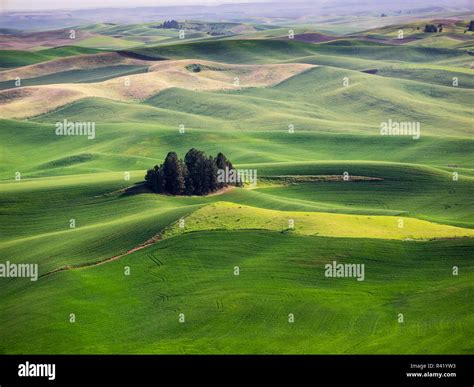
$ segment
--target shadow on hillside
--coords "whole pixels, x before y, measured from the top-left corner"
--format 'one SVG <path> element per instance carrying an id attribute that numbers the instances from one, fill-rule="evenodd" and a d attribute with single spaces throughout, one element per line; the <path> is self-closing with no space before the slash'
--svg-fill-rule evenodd
<path id="1" fill-rule="evenodd" d="M 146 193 L 154 193 L 150 188 L 145 185 L 145 182 L 140 182 L 136 183 L 132 186 L 126 188 L 121 191 L 121 196 L 129 196 Z"/>

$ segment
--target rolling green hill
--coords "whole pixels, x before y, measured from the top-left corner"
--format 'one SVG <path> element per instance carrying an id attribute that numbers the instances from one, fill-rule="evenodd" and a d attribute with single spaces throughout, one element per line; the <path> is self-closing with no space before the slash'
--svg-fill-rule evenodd
<path id="1" fill-rule="evenodd" d="M 161 242 L 151 248 L 94 268 L 62 272 L 41 279 L 37 284 L 12 282 L 7 289 L 2 288 L 3 312 L 0 316 L 0 324 L 11 332 L 1 340 L 0 353 L 18 353 L 317 353 L 336 354 L 371 353 L 472 353 L 472 343 L 465 338 L 472 335 L 473 322 L 469 307 L 473 292 L 472 241 L 442 241 L 428 244 L 380 241 L 367 239 L 353 240 L 296 236 L 260 231 L 196 232 Z M 324 266 L 335 258 L 341 262 L 366 263 L 365 281 L 324 277 Z M 454 264 L 461 266 L 463 275 L 457 277 L 450 275 Z M 76 323 L 69 323 L 70 313 L 75 313 Z M 397 323 L 399 312 L 404 316 L 404 324 Z M 240 276 L 233 276 L 235 266 L 240 267 Z M 130 276 L 123 275 L 125 266 L 130 267 Z M 185 323 L 179 323 L 179 313 L 184 313 Z M 294 314 L 295 322 L 290 324 L 287 317 Z"/>
<path id="2" fill-rule="evenodd" d="M 0 119 L 0 262 L 39 264 L 39 281 L 0 278 L 0 353 L 187 353 L 464 354 L 473 352 L 474 209 L 473 74 L 468 35 L 460 46 L 449 40 L 425 37 L 398 45 L 391 42 L 402 18 L 390 17 L 397 24 L 381 28 L 373 18 L 361 18 L 359 25 L 347 25 L 347 17 L 333 20 L 327 29 L 354 32 L 376 23 L 378 28 L 321 43 L 284 40 L 287 25 L 219 25 L 227 34 L 210 37 L 207 24 L 196 24 L 184 42 L 176 38 L 174 31 L 160 29 L 153 23 L 127 25 L 99 24 L 80 27 L 96 35 L 81 45 L 126 50 L 90 63 L 22 80 L 24 88 L 12 88 L 11 81 L 0 83 L 0 107 L 37 92 L 37 103 L 48 107 L 52 87 L 60 100 L 73 88 L 104 87 L 102 96 L 54 105 L 47 113 L 20 120 Z M 146 170 L 161 162 L 171 150 L 181 157 L 192 147 L 214 156 L 223 151 L 236 168 L 257 170 L 258 185 L 227 189 L 205 197 L 151 194 L 142 184 Z M 64 47 L 37 51 L 1 51 L 0 68 L 11 68 L 63 57 L 103 52 L 91 48 Z M 325 277 L 325 265 L 333 262 L 365 264 L 365 279 Z M 95 123 L 95 137 L 55 135 L 56 123 L 66 121 Z M 154 58 L 165 70 L 147 73 L 135 95 L 120 100 L 107 93 L 113 87 L 127 97 L 124 79 L 138 80 Z M 388 121 L 420 123 L 420 136 L 381 135 L 380 126 Z M 263 64 L 314 64 L 277 82 L 269 82 L 283 66 L 265 72 Z M 206 79 L 231 85 L 237 75 L 240 87 L 202 88 Z M 189 59 L 185 68 L 169 67 L 166 59 Z M 119 64 L 117 57 L 144 61 L 141 66 Z M 297 34 L 313 33 L 311 25 L 297 25 Z M 147 94 L 152 81 L 165 85 Z M 417 37 L 416 23 L 405 25 Z M 448 33 L 459 34 L 456 24 Z M 204 59 L 218 62 L 203 66 Z M 114 83 L 99 83 L 115 77 Z M 71 312 L 77 322 L 69 323 Z"/>
<path id="3" fill-rule="evenodd" d="M 403 46 L 396 46 L 379 43 L 340 40 L 338 41 L 315 44 L 286 40 L 225 40 L 223 41 L 212 41 L 188 43 L 135 49 L 134 51 L 151 56 L 160 57 L 162 56 L 175 59 L 192 57 L 196 58 L 237 63 L 260 62 L 269 63 L 304 57 L 315 55 L 326 55 L 346 57 L 357 57 L 358 59 L 398 61 L 413 63 L 430 63 L 442 60 L 452 60 L 459 58 L 469 59 L 469 55 L 464 51 L 442 48 Z"/>
<path id="4" fill-rule="evenodd" d="M 63 47 L 46 49 L 37 51 L 2 50 L 0 50 L 0 69 L 5 69 L 29 65 L 46 61 L 62 57 L 87 54 L 94 54 L 102 51 L 91 48 L 85 48 L 73 46 L 65 46 Z"/>
<path id="5" fill-rule="evenodd" d="M 408 80 L 382 77 L 349 70 L 321 66 L 291 78 L 273 88 L 263 88 L 224 92 L 197 92 L 180 89 L 168 89 L 145 101 L 145 105 L 134 105 L 127 109 L 120 109 L 122 105 L 105 102 L 96 103 L 92 115 L 89 108 L 84 115 L 80 112 L 92 103 L 80 102 L 38 118 L 42 122 L 50 122 L 62 116 L 79 118 L 87 116 L 88 120 L 93 120 L 96 113 L 100 112 L 101 120 L 117 122 L 126 118 L 132 121 L 140 121 L 154 124 L 157 116 L 165 115 L 169 124 L 176 127 L 181 123 L 197 128 L 208 128 L 229 127 L 241 130 L 287 130 L 289 125 L 294 125 L 295 130 L 327 132 L 361 133 L 379 135 L 381 123 L 389 121 L 420 122 L 421 137 L 435 135 L 469 137 L 472 127 L 472 114 L 470 102 L 474 92 L 466 88 L 443 86 Z M 349 83 L 346 88 L 343 83 L 346 77 Z M 150 105 L 160 110 L 150 108 L 146 105 Z M 432 114 L 425 113 L 432 110 Z"/>
<path id="6" fill-rule="evenodd" d="M 131 65 L 118 65 L 116 66 L 110 66 L 100 67 L 88 70 L 73 70 L 58 72 L 51 74 L 22 80 L 22 86 L 28 86 L 63 83 L 77 83 L 100 82 L 117 77 L 147 72 L 147 66 Z M 15 87 L 15 80 L 0 82 L 0 90 Z"/>

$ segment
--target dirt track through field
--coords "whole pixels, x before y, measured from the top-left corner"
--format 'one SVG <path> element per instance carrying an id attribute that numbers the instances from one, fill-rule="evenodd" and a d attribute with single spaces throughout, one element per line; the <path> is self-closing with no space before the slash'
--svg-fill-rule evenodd
<path id="1" fill-rule="evenodd" d="M 161 232 L 144 243 L 133 248 L 122 254 L 117 255 L 113 256 L 101 261 L 88 263 L 77 265 L 70 265 L 57 268 L 38 277 L 41 278 L 60 272 L 71 270 L 75 270 L 85 268 L 93 267 L 97 266 L 114 261 L 150 246 L 157 242 L 161 239 Z"/>

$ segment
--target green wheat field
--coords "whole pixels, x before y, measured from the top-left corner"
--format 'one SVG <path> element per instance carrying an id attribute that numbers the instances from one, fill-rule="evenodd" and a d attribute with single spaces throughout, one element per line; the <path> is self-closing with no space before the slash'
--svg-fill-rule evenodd
<path id="1" fill-rule="evenodd" d="M 337 25 L 322 20 L 317 28 L 309 24 L 221 23 L 219 35 L 207 34 L 208 21 L 187 23 L 185 39 L 179 39 L 179 30 L 155 28 L 156 23 L 124 24 L 103 23 L 79 25 L 69 43 L 26 45 L 24 35 L 9 30 L 11 45 L 0 50 L 0 262 L 38 264 L 39 279 L 0 278 L 0 354 L 466 354 L 474 352 L 474 31 L 465 31 L 474 13 L 444 19 L 442 33 L 424 33 L 425 24 L 437 24 L 440 17 L 393 18 L 383 27 L 374 22 L 380 18 L 365 18 L 361 26 L 351 19 Z M 129 190 L 143 182 L 146 170 L 161 162 L 171 150 L 181 157 L 193 147 L 215 156 L 222 151 L 237 168 L 257 170 L 259 182 L 205 196 L 174 196 Z M 365 279 L 325 277 L 325 265 L 333 262 L 365 265 Z M 64 120 L 95 123 L 95 137 L 55 135 L 56 125 Z M 381 122 L 419 122 L 420 137 L 380 135 Z M 69 34 L 68 30 L 49 30 L 52 39 Z M 198 65 L 200 70 L 194 73 L 189 65 Z"/>

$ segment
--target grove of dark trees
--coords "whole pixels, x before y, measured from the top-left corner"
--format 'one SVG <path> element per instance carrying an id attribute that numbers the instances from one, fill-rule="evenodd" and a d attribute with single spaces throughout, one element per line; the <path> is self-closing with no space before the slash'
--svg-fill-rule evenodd
<path id="1" fill-rule="evenodd" d="M 169 20 L 171 21 L 166 21 L 162 24 L 162 28 L 167 29 L 179 29 L 180 27 L 179 23 L 175 20 Z"/>
<path id="2" fill-rule="evenodd" d="M 233 170 L 232 164 L 223 153 L 219 153 L 215 158 L 208 156 L 202 151 L 192 148 L 186 154 L 183 160 L 178 158 L 176 152 L 169 152 L 166 157 L 163 164 L 155 166 L 147 171 L 145 178 L 145 183 L 154 193 L 165 193 L 175 195 L 206 195 L 225 187 L 230 184 L 223 182 L 218 182 L 218 170 Z"/>
<path id="3" fill-rule="evenodd" d="M 433 33 L 441 32 L 443 31 L 443 27 L 442 24 L 438 24 L 437 26 L 434 24 L 426 24 L 425 27 L 424 32 Z"/>

